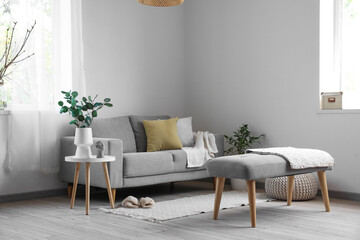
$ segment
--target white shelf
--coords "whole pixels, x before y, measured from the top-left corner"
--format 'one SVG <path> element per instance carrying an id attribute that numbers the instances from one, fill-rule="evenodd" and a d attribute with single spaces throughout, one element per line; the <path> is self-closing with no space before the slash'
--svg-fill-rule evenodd
<path id="1" fill-rule="evenodd" d="M 318 109 L 317 112 L 319 114 L 360 114 L 360 109 L 342 109 L 326 110 Z"/>
<path id="2" fill-rule="evenodd" d="M 10 110 L 0 110 L 0 115 L 9 115 L 10 114 Z"/>

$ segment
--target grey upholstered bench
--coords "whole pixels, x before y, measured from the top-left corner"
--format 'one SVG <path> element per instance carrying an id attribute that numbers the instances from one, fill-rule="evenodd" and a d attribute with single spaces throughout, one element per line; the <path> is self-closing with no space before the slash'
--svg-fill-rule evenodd
<path id="1" fill-rule="evenodd" d="M 325 171 L 326 170 L 331 170 L 331 167 L 300 169 L 295 170 L 290 168 L 290 164 L 284 159 L 282 157 L 271 155 L 246 154 L 242 155 L 226 156 L 211 159 L 206 164 L 206 168 L 210 176 L 216 177 L 215 201 L 213 218 L 217 219 L 219 211 L 222 194 L 224 186 L 225 178 L 232 178 L 245 179 L 247 182 L 247 187 L 249 203 L 251 222 L 252 227 L 256 227 L 256 192 L 255 181 L 259 179 L 275 177 L 288 176 L 287 195 L 287 205 L 291 206 L 294 179 L 294 175 L 315 172 L 317 172 L 321 188 L 322 196 L 326 211 L 329 212 L 330 208 Z"/>

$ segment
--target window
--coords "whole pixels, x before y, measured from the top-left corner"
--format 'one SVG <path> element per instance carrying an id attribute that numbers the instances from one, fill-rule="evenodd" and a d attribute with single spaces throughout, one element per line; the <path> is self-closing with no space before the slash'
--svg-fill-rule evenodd
<path id="1" fill-rule="evenodd" d="M 343 109 L 360 109 L 360 0 L 320 0 L 320 92 L 343 92 Z"/>
<path id="2" fill-rule="evenodd" d="M 14 38 L 18 43 L 22 41 L 27 30 L 36 22 L 35 27 L 26 45 L 26 52 L 24 56 L 32 53 L 36 53 L 32 57 L 18 64 L 10 70 L 11 73 L 6 80 L 6 84 L 2 86 L 0 90 L 1 98 L 8 101 L 9 104 L 28 105 L 36 104 L 39 101 L 45 101 L 50 104 L 54 101 L 53 94 L 53 63 L 52 12 L 53 9 L 51 0 L 30 0 L 26 1 L 0 0 L 0 42 L 3 42 L 7 28 L 13 26 L 13 22 L 17 22 Z M 40 87 L 42 90 L 41 99 L 39 99 L 39 91 Z M 4 50 L 0 48 L 1 54 Z"/>

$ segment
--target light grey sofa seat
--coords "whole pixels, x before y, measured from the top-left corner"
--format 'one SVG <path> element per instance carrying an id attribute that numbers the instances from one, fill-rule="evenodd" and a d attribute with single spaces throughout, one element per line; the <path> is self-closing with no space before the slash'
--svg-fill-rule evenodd
<path id="1" fill-rule="evenodd" d="M 93 129 L 94 143 L 101 140 L 105 146 L 105 155 L 111 155 L 116 157 L 116 161 L 108 163 L 109 175 L 112 188 L 121 188 L 141 186 L 170 182 L 201 179 L 209 177 L 205 167 L 195 168 L 186 168 L 187 155 L 183 150 L 170 150 L 154 152 L 146 152 L 146 136 L 144 128 L 142 124 L 142 120 L 168 119 L 170 116 L 125 116 L 116 118 L 102 119 L 96 119 L 92 127 Z M 63 137 L 61 141 L 60 179 L 65 182 L 72 183 L 74 178 L 75 164 L 64 161 L 65 156 L 70 156 L 75 154 L 76 147 L 74 144 L 74 137 Z M 101 164 L 93 163 L 91 166 L 90 182 L 92 186 L 106 188 L 106 185 Z M 222 156 L 224 151 L 224 139 L 223 135 L 215 134 L 216 142 L 219 151 L 216 155 L 216 157 Z M 81 166 L 79 178 L 79 184 L 85 184 L 85 175 L 84 166 Z M 92 151 L 95 156 L 96 149 L 92 145 Z"/>
<path id="2" fill-rule="evenodd" d="M 124 177 L 134 177 L 156 175 L 170 173 L 174 172 L 174 164 L 173 157 L 170 153 L 162 152 L 138 152 L 136 153 L 125 153 L 123 157 L 124 157 Z"/>

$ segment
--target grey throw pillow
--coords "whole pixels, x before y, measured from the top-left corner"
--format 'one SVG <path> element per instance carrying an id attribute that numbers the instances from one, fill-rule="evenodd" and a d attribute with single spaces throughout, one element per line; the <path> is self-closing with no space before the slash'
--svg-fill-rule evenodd
<path id="1" fill-rule="evenodd" d="M 192 126 L 192 117 L 188 117 L 184 118 L 180 118 L 177 122 L 177 129 L 178 135 L 183 146 L 184 147 L 193 147 L 194 145 L 194 140 Z"/>

